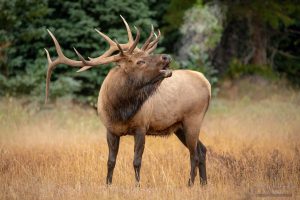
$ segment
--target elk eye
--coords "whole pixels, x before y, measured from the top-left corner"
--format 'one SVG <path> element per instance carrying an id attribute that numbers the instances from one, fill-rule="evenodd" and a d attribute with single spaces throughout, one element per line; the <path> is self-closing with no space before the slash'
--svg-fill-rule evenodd
<path id="1" fill-rule="evenodd" d="M 139 65 L 145 64 L 145 61 L 141 60 L 136 63 Z"/>

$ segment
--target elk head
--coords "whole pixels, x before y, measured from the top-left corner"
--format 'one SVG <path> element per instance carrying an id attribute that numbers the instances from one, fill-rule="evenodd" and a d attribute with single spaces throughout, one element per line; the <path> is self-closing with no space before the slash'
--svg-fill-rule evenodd
<path id="1" fill-rule="evenodd" d="M 152 55 L 152 53 L 156 48 L 161 35 L 160 31 L 158 29 L 158 35 L 155 34 L 153 26 L 152 26 L 150 35 L 141 48 L 137 47 L 140 37 L 140 31 L 135 27 L 137 33 L 135 39 L 133 39 L 132 33 L 126 20 L 121 16 L 122 19 L 126 27 L 128 36 L 128 42 L 124 44 L 120 44 L 115 40 L 110 39 L 108 36 L 96 29 L 95 29 L 110 45 L 109 49 L 102 55 L 96 58 L 90 58 L 87 60 L 74 48 L 75 53 L 77 54 L 80 60 L 73 60 L 68 58 L 64 55 L 58 42 L 54 35 L 48 30 L 49 33 L 54 42 L 58 57 L 58 58 L 53 61 L 51 60 L 49 52 L 45 49 L 48 61 L 48 66 L 46 82 L 46 95 L 45 104 L 48 98 L 51 74 L 54 68 L 59 64 L 65 64 L 74 67 L 79 67 L 78 73 L 102 64 L 106 64 L 114 62 L 127 74 L 128 78 L 132 80 L 138 87 L 142 87 L 148 84 L 153 84 L 159 82 L 165 78 L 169 77 L 173 74 L 169 68 L 169 64 L 171 60 L 170 56 L 163 54 Z M 113 53 L 118 52 L 117 55 Z"/>

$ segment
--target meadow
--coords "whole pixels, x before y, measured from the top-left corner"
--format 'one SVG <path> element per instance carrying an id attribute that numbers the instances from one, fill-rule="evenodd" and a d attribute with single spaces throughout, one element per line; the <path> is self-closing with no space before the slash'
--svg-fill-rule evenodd
<path id="1" fill-rule="evenodd" d="M 300 92 L 275 85 L 261 84 L 257 86 L 248 82 L 240 83 L 238 87 L 227 84 L 221 90 L 218 98 L 214 98 L 206 117 L 200 135 L 201 139 L 208 149 L 207 162 L 208 186 L 200 187 L 198 175 L 196 183 L 191 189 L 187 187 L 189 171 L 189 155 L 187 150 L 178 140 L 175 136 L 163 137 L 147 137 L 141 172 L 141 188 L 135 188 L 133 165 L 133 137 L 127 136 L 122 138 L 113 179 L 113 185 L 108 188 L 105 184 L 107 155 L 107 147 L 104 127 L 101 123 L 94 109 L 89 107 L 75 104 L 66 99 L 61 99 L 45 107 L 39 104 L 22 99 L 6 97 L 0 99 L 0 199 L 262 199 L 266 198 L 279 199 L 296 199 L 300 197 Z"/>

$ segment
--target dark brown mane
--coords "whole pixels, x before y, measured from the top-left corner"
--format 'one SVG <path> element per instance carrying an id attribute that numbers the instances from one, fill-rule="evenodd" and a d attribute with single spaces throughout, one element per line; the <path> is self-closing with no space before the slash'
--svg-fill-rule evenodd
<path id="1" fill-rule="evenodd" d="M 121 69 L 117 67 L 112 69 L 115 76 L 119 77 L 119 81 L 115 82 L 108 86 L 107 91 L 108 89 L 107 96 L 107 100 L 105 103 L 105 108 L 104 108 L 106 112 L 109 116 L 110 120 L 114 122 L 125 122 L 130 120 L 139 110 L 145 101 L 155 92 L 159 85 L 161 81 L 155 81 L 146 83 L 139 81 L 135 80 L 130 74 L 127 74 Z M 122 74 L 122 76 L 118 76 L 118 75 Z"/>

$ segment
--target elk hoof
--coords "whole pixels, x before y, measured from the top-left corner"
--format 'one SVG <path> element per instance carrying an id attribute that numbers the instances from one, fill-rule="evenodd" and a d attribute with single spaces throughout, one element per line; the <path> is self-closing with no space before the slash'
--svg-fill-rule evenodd
<path id="1" fill-rule="evenodd" d="M 207 180 L 201 179 L 200 178 L 200 182 L 201 186 L 203 186 L 207 185 Z"/>
<path id="2" fill-rule="evenodd" d="M 192 187 L 194 184 L 190 178 L 188 181 L 188 187 Z"/>
<path id="3" fill-rule="evenodd" d="M 135 185 L 136 188 L 140 188 L 141 186 L 140 182 L 136 182 Z"/>
<path id="4" fill-rule="evenodd" d="M 108 188 L 112 187 L 112 183 L 106 183 L 106 187 Z"/>
<path id="5" fill-rule="evenodd" d="M 108 187 L 112 185 L 112 180 L 111 179 L 107 179 L 106 182 L 106 186 Z"/>

